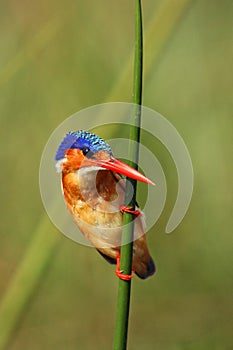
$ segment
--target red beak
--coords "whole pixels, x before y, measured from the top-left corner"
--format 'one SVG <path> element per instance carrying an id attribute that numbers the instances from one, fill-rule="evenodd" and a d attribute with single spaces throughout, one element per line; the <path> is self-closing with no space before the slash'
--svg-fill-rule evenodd
<path id="1" fill-rule="evenodd" d="M 108 160 L 99 160 L 97 161 L 98 165 L 99 165 L 104 168 L 115 172 L 131 178 L 145 183 L 155 185 L 152 181 L 147 178 L 136 170 L 124 163 L 112 157 Z"/>

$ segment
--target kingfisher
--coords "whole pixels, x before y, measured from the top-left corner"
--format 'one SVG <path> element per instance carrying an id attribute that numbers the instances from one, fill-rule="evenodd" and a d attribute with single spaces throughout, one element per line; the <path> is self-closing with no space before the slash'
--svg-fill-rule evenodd
<path id="1" fill-rule="evenodd" d="M 110 146 L 100 137 L 92 133 L 82 130 L 68 132 L 60 144 L 55 157 L 57 172 L 62 173 L 61 185 L 66 205 L 79 229 L 86 238 L 109 263 L 116 264 L 120 253 L 123 218 L 123 212 L 122 208 L 124 203 L 126 184 L 125 176 L 149 184 L 153 184 L 149 179 L 125 163 L 119 160 L 114 157 Z M 137 206 L 136 211 L 138 215 L 135 217 L 134 228 L 134 240 L 133 245 L 132 268 L 138 277 L 145 279 L 155 273 L 155 265 L 153 260 L 150 255 L 147 245 L 143 212 Z"/>

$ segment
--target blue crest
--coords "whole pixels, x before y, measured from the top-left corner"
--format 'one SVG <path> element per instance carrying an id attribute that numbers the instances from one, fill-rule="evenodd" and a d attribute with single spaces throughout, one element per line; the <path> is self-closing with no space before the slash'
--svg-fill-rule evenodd
<path id="1" fill-rule="evenodd" d="M 110 154 L 112 154 L 112 152 L 111 148 L 103 139 L 96 135 L 83 130 L 79 130 L 81 131 L 71 132 L 67 133 L 65 137 L 61 143 L 57 151 L 55 158 L 56 161 L 60 160 L 65 157 L 65 153 L 68 149 L 73 148 L 80 149 L 89 148 L 91 152 L 95 153 L 101 150 L 103 150 Z"/>

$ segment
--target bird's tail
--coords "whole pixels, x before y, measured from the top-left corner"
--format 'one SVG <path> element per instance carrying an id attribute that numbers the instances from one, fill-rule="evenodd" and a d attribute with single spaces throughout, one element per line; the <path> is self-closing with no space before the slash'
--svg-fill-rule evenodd
<path id="1" fill-rule="evenodd" d="M 154 262 L 152 258 L 150 257 L 149 261 L 146 263 L 142 261 L 137 263 L 136 267 L 135 268 L 135 272 L 138 277 L 142 279 L 145 279 L 152 275 L 156 272 L 156 267 Z"/>
<path id="2" fill-rule="evenodd" d="M 133 264 L 133 269 L 138 277 L 142 279 L 145 279 L 152 275 L 156 272 L 156 267 L 154 262 L 149 253 L 148 249 L 146 245 L 145 236 L 143 236 L 134 242 Z M 110 255 L 108 251 L 101 249 L 97 249 L 97 250 L 104 258 L 107 261 L 111 264 L 116 264 L 116 257 L 112 257 L 117 255 L 118 254 L 118 250 L 113 249 Z"/>

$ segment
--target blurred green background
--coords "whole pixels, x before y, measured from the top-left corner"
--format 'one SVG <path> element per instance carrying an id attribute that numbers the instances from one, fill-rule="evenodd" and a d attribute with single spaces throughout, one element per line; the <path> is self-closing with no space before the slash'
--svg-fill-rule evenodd
<path id="1" fill-rule="evenodd" d="M 57 231 L 50 222 L 41 203 L 38 181 L 39 162 L 44 145 L 52 132 L 64 119 L 83 108 L 103 102 L 122 101 L 130 102 L 132 88 L 132 55 L 134 35 L 134 1 L 70 1 L 46 1 L 11 0 L 1 3 L 0 24 L 0 47 L 1 181 L 0 294 L 3 303 L 0 309 L 0 343 L 3 349 L 15 350 L 28 349 L 38 350 L 111 349 L 113 336 L 118 282 L 113 269 L 93 249 L 76 244 Z M 230 161 L 232 132 L 232 70 L 229 65 L 232 58 L 232 29 L 233 1 L 201 0 L 194 1 L 168 0 L 143 0 L 144 27 L 152 29 L 145 32 L 145 57 L 144 104 L 160 112 L 177 128 L 187 145 L 193 162 L 195 177 L 193 198 L 188 212 L 180 226 L 170 236 L 163 233 L 176 197 L 177 185 L 176 169 L 169 155 L 159 143 L 155 148 L 168 180 L 168 197 L 163 214 L 148 236 L 151 253 L 157 264 L 158 271 L 156 276 L 145 281 L 135 278 L 133 282 L 129 338 L 129 349 L 191 350 L 193 349 L 233 349 L 233 320 L 232 299 L 233 283 L 232 224 L 232 165 Z"/>

